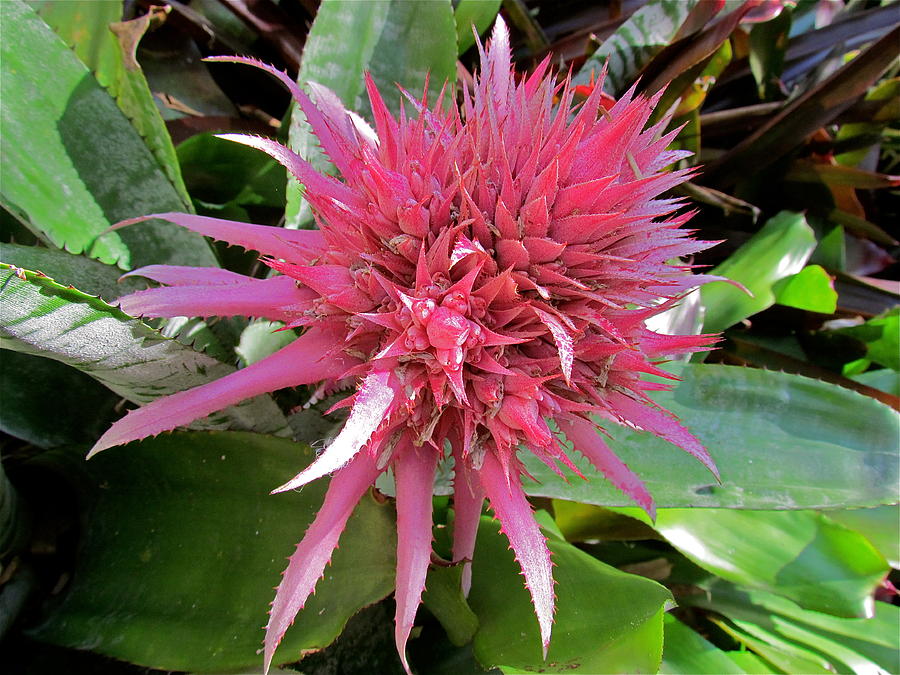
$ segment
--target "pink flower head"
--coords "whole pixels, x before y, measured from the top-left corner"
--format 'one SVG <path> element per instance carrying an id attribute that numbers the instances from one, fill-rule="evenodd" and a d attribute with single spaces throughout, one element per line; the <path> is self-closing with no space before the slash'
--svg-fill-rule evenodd
<path id="1" fill-rule="evenodd" d="M 546 59 L 528 79 L 512 78 L 508 30 L 499 20 L 473 91 L 463 91 L 461 111 L 408 98 L 417 114 L 392 117 L 370 77 L 367 82 L 375 129 L 345 110 L 332 92 L 311 83 L 312 100 L 283 73 L 248 58 L 220 58 L 262 67 L 288 85 L 343 181 L 317 173 L 298 155 L 269 139 L 234 135 L 224 137 L 261 149 L 280 161 L 302 182 L 320 229 L 297 231 L 174 213 L 146 216 L 166 218 L 196 232 L 261 252 L 277 276 L 258 280 L 218 269 L 151 266 L 136 272 L 167 286 L 122 297 L 125 312 L 155 317 L 245 315 L 281 321 L 305 331 L 297 340 L 265 359 L 210 384 L 166 397 L 129 413 L 104 434 L 92 452 L 170 430 L 254 395 L 296 385 L 355 383 L 346 426 L 313 463 L 275 491 L 290 490 L 334 472 L 324 504 L 292 556 L 274 600 L 264 645 L 267 669 L 284 634 L 320 579 L 355 504 L 383 471 L 394 470 L 397 508 L 396 645 L 406 668 L 405 647 L 423 591 L 431 554 L 433 477 L 439 460 L 451 454 L 455 462 L 453 560 L 463 565 L 466 592 L 480 512 L 486 497 L 519 561 L 535 610 L 546 655 L 555 610 L 550 554 L 522 488 L 519 452 L 531 452 L 561 474 L 560 464 L 575 470 L 562 439 L 567 438 L 604 476 L 652 515 L 655 507 L 643 483 L 602 441 L 595 418 L 643 428 L 683 448 L 715 472 L 713 461 L 698 441 L 645 393 L 663 386 L 641 380 L 643 373 L 671 377 L 653 364 L 667 355 L 703 350 L 711 336 L 669 336 L 645 328 L 647 318 L 667 309 L 688 290 L 709 279 L 668 261 L 708 247 L 681 228 L 691 214 L 674 215 L 682 203 L 657 196 L 688 178 L 689 171 L 663 171 L 686 153 L 666 151 L 675 133 L 662 135 L 667 120 L 644 129 L 656 101 L 629 93 L 606 111 L 598 86 L 573 110 L 573 86 L 555 84 Z"/>

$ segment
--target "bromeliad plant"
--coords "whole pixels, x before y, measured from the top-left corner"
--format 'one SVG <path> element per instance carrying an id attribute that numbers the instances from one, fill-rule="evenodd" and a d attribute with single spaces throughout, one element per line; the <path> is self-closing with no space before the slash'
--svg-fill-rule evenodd
<path id="1" fill-rule="evenodd" d="M 19 623 L 0 627 L 14 670 L 46 670 L 43 643 L 85 651 L 89 670 L 106 656 L 141 667 L 190 672 L 259 671 L 302 657 L 303 672 L 672 672 L 898 672 L 900 616 L 887 574 L 900 566 L 897 544 L 899 295 L 892 290 L 890 203 L 878 189 L 896 187 L 896 8 L 868 2 L 639 0 L 629 4 L 595 3 L 610 18 L 589 41 L 552 2 L 502 3 L 498 0 L 236 3 L 194 0 L 189 7 L 126 3 L 101 1 L 9 0 L 0 4 L 3 130 L 0 190 L 0 452 L 0 602 Z M 289 133 L 276 129 L 286 101 L 281 83 L 293 94 Z M 198 60 L 190 35 L 203 35 L 203 54 L 254 54 Z M 279 585 L 263 635 L 272 586 L 304 528 Z M 150 92 L 164 92 L 164 123 Z"/>
<path id="2" fill-rule="evenodd" d="M 666 311 L 690 289 L 717 278 L 691 274 L 689 266 L 668 263 L 709 247 L 682 227 L 692 214 L 672 215 L 683 203 L 659 195 L 689 178 L 690 170 L 664 171 L 687 153 L 667 150 L 678 131 L 664 134 L 668 118 L 646 127 L 656 101 L 629 93 L 604 110 L 599 84 L 574 113 L 570 82 L 557 86 L 547 57 L 531 76 L 517 82 L 511 69 L 508 29 L 499 19 L 472 90 L 463 90 L 462 112 L 438 99 L 434 107 L 405 94 L 418 115 L 392 117 L 370 76 L 366 81 L 376 129 L 347 112 L 331 91 L 311 83 L 315 103 L 286 75 L 254 60 L 232 57 L 210 59 L 257 65 L 287 85 L 343 181 L 319 174 L 300 156 L 270 139 L 230 134 L 224 137 L 263 150 L 279 161 L 304 185 L 319 229 L 288 231 L 186 214 L 156 214 L 139 219 L 164 218 L 196 232 L 264 253 L 264 263 L 281 274 L 262 280 L 216 269 L 155 265 L 130 272 L 167 285 L 121 297 L 119 306 L 132 316 L 257 316 L 306 330 L 301 337 L 272 355 L 215 382 L 163 398 L 128 414 L 101 437 L 90 454 L 181 426 L 250 397 L 286 387 L 316 383 L 326 392 L 349 386 L 355 391 L 334 407 L 351 407 L 342 430 L 311 465 L 273 492 L 292 490 L 336 471 L 323 506 L 292 557 L 273 604 L 265 642 L 265 666 L 322 575 L 355 504 L 383 471 L 394 471 L 397 505 L 396 646 L 408 671 L 405 651 L 431 560 L 432 488 L 438 461 L 454 458 L 453 561 L 466 566 L 461 583 L 466 594 L 482 503 L 486 497 L 519 561 L 538 619 L 545 655 L 550 639 L 555 605 L 550 554 L 522 488 L 520 452 L 529 451 L 562 476 L 558 463 L 579 473 L 562 444 L 566 438 L 607 478 L 653 516 L 653 500 L 643 483 L 604 443 L 591 416 L 644 429 L 685 449 L 716 473 L 713 461 L 698 440 L 646 395 L 664 385 L 643 380 L 643 373 L 673 378 L 654 364 L 667 356 L 701 351 L 714 340 L 710 335 L 663 335 L 644 327 L 648 318 Z M 553 434 L 551 419 L 564 436 Z"/>

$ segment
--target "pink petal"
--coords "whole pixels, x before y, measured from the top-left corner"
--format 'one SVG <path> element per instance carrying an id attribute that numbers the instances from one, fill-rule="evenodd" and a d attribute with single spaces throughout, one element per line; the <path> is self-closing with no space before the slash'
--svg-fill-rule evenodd
<path id="1" fill-rule="evenodd" d="M 453 504 L 454 508 L 453 541 L 452 556 L 455 563 L 463 562 L 462 581 L 463 594 L 467 596 L 471 587 L 471 563 L 474 553 L 477 531 L 484 499 L 484 493 L 476 473 L 472 471 L 460 452 L 454 451 L 455 467 Z"/>
<path id="2" fill-rule="evenodd" d="M 277 78 L 284 84 L 300 107 L 303 113 L 313 130 L 316 137 L 331 160 L 343 173 L 349 165 L 348 159 L 334 135 L 332 127 L 327 124 L 325 118 L 320 110 L 303 91 L 288 75 L 272 66 L 253 58 L 233 56 L 217 56 L 203 59 L 210 62 L 229 62 L 246 64 L 262 69 Z"/>
<path id="3" fill-rule="evenodd" d="M 291 264 L 269 259 L 264 259 L 265 264 L 299 281 L 327 299 L 331 303 L 349 312 L 365 312 L 373 309 L 373 301 L 370 297 L 358 289 L 348 267 L 341 265 L 332 265 L 324 264 L 305 266 Z"/>
<path id="4" fill-rule="evenodd" d="M 406 657 L 405 649 L 424 587 L 431 555 L 432 527 L 432 488 L 438 453 L 429 447 L 414 447 L 405 435 L 397 451 L 398 455 L 393 464 L 396 481 L 397 530 L 398 534 L 397 555 L 395 634 L 395 643 L 406 673 L 411 674 Z"/>
<path id="5" fill-rule="evenodd" d="M 655 506 L 652 498 L 643 483 L 607 445 L 601 438 L 597 429 L 590 422 L 575 416 L 564 419 L 556 418 L 560 428 L 573 444 L 574 448 L 582 453 L 591 463 L 600 472 L 617 488 L 633 500 L 655 520 Z"/>
<path id="6" fill-rule="evenodd" d="M 501 529 L 507 537 L 523 572 L 538 620 L 543 648 L 543 654 L 545 659 L 550 640 L 555 607 L 551 561 L 545 538 L 541 533 L 520 483 L 519 476 L 505 470 L 493 452 L 487 451 L 479 476 L 490 505 L 501 524 Z"/>
<path id="7" fill-rule="evenodd" d="M 170 212 L 147 215 L 129 219 L 119 222 L 110 229 L 116 229 L 140 222 L 156 218 L 170 221 L 194 232 L 265 254 L 283 258 L 304 260 L 314 257 L 324 249 L 324 239 L 321 232 L 314 230 L 294 230 L 277 227 L 242 223 L 228 220 L 182 213 Z"/>
<path id="8" fill-rule="evenodd" d="M 146 278 L 167 285 L 181 286 L 196 285 L 210 285 L 229 284 L 254 281 L 254 278 L 219 268 L 198 267 L 165 265 L 149 265 L 127 273 L 121 276 L 119 280 L 137 276 Z"/>
<path id="9" fill-rule="evenodd" d="M 326 360 L 321 359 L 334 345 L 334 335 L 314 328 L 287 346 L 260 361 L 212 382 L 158 399 L 129 413 L 114 424 L 97 442 L 88 454 L 88 458 L 107 448 L 147 437 L 182 426 L 251 397 L 280 389 L 337 377 L 356 361 L 344 355 Z"/>
<path id="10" fill-rule="evenodd" d="M 341 431 L 334 440 L 313 463 L 288 482 L 272 491 L 276 493 L 294 489 L 332 472 L 343 466 L 359 452 L 379 426 L 389 415 L 395 400 L 395 383 L 391 374 L 386 371 L 377 371 L 368 375 L 361 385 L 349 417 Z"/>
<path id="11" fill-rule="evenodd" d="M 344 107 L 343 103 L 333 90 L 316 82 L 309 81 L 307 85 L 315 101 L 316 107 L 321 111 L 331 128 L 340 131 L 340 138 L 357 150 L 361 147 L 356 138 L 361 138 L 373 148 L 377 140 L 377 134 L 362 117 Z M 347 172 L 341 168 L 342 175 L 348 177 Z"/>
<path id="12" fill-rule="evenodd" d="M 650 407 L 618 392 L 609 392 L 607 396 L 611 409 L 628 421 L 645 430 L 678 446 L 696 458 L 702 463 L 719 479 L 719 474 L 714 462 L 708 452 L 693 435 L 669 414 L 657 408 Z"/>
<path id="13" fill-rule="evenodd" d="M 531 307 L 540 320 L 549 330 L 556 344 L 558 352 L 563 376 L 568 384 L 571 380 L 571 375 L 574 357 L 574 351 L 573 340 L 569 333 L 560 321 L 555 317 L 532 304 Z"/>
<path id="14" fill-rule="evenodd" d="M 365 453 L 357 456 L 334 476 L 326 494 L 324 503 L 291 557 L 277 590 L 266 629 L 265 644 L 264 669 L 268 672 L 278 645 L 320 579 L 350 515 L 359 500 L 381 472 L 376 466 L 374 458 Z"/>
<path id="15" fill-rule="evenodd" d="M 139 291 L 119 298 L 119 304 L 123 312 L 133 316 L 165 317 L 186 316 L 250 316 L 285 321 L 295 316 L 302 307 L 316 296 L 310 289 L 300 289 L 292 278 L 282 276 L 263 280 L 251 279 L 242 283 L 220 284 L 213 286 L 176 286 Z"/>
<path id="16" fill-rule="evenodd" d="M 359 196 L 352 190 L 341 182 L 318 173 L 312 166 L 296 153 L 279 143 L 267 138 L 237 134 L 217 134 L 217 137 L 259 149 L 272 157 L 286 168 L 299 181 L 306 187 L 306 197 L 312 199 L 329 197 L 349 206 L 364 206 Z"/>

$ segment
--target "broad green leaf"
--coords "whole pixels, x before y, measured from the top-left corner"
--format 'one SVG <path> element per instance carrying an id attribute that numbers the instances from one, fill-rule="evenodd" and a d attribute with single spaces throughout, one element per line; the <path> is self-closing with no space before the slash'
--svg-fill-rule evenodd
<path id="1" fill-rule="evenodd" d="M 866 344 L 867 349 L 866 358 L 894 371 L 900 371 L 900 308 L 895 308 L 856 326 L 841 329 L 835 332 L 856 338 Z"/>
<path id="2" fill-rule="evenodd" d="M 231 204 L 241 206 L 266 206 L 282 209 L 285 203 L 285 188 L 286 172 L 283 166 L 265 154 L 247 146 L 222 139 L 212 134 L 197 134 L 181 143 L 177 149 L 177 156 L 184 174 L 185 181 L 192 196 L 200 201 L 215 204 Z"/>
<path id="3" fill-rule="evenodd" d="M 502 0 L 459 0 L 454 6 L 454 16 L 456 25 L 458 52 L 460 56 L 475 44 L 475 38 L 473 32 L 473 25 L 479 34 L 483 35 L 493 22 L 502 4 Z"/>
<path id="4" fill-rule="evenodd" d="M 724 282 L 714 282 L 702 287 L 701 295 L 705 309 L 704 332 L 713 333 L 719 332 L 738 322 L 771 306 L 776 300 L 772 286 L 778 281 L 801 271 L 816 245 L 814 233 L 801 213 L 782 211 L 768 222 L 725 261 L 714 269 L 711 273 L 739 282 L 751 292 L 753 296 Z"/>
<path id="5" fill-rule="evenodd" d="M 111 302 L 126 293 L 146 288 L 147 284 L 142 279 L 130 278 L 118 282 L 122 272 L 117 268 L 86 257 L 73 255 L 62 251 L 34 246 L 0 243 L 0 261 L 23 269 L 39 271 L 64 285 L 72 285 L 85 292 Z"/>
<path id="6" fill-rule="evenodd" d="M 40 237 L 56 246 L 126 268 L 148 263 L 216 265 L 212 250 L 202 237 L 170 223 L 152 223 L 101 236 L 110 225 L 128 217 L 183 208 L 182 200 L 137 132 L 113 100 L 60 38 L 30 9 L 19 0 L 0 2 L 0 16 L 5 30 L 0 52 L 3 75 L 0 81 L 0 108 L 6 141 L 2 145 L 2 164 L 0 174 L 0 203 Z"/>
<path id="7" fill-rule="evenodd" d="M 754 653 L 749 651 L 728 651 L 725 655 L 738 666 L 743 672 L 754 675 L 770 675 L 774 672 L 783 672 L 775 670 Z"/>
<path id="8" fill-rule="evenodd" d="M 686 625 L 671 615 L 666 615 L 664 625 L 664 648 L 661 666 L 659 672 L 673 675 L 682 673 L 720 675 L 745 672 L 723 651 L 717 648 Z"/>
<path id="9" fill-rule="evenodd" d="M 709 450 L 720 471 L 722 481 L 719 485 L 707 470 L 688 454 L 648 433 L 606 423 L 610 445 L 644 481 L 660 508 L 697 506 L 754 509 L 848 508 L 896 503 L 900 498 L 898 493 L 900 420 L 896 412 L 875 400 L 832 384 L 791 374 L 719 365 L 672 365 L 667 367 L 683 380 L 670 391 L 653 395 L 659 404 L 675 413 Z M 564 481 L 528 453 L 519 454 L 538 482 L 525 481 L 528 494 L 605 506 L 632 506 L 630 501 L 609 484 L 576 453 L 574 458 L 587 480 L 566 473 L 570 482 Z"/>
<path id="10" fill-rule="evenodd" d="M 670 43 L 698 0 L 652 0 L 632 14 L 586 61 L 575 79 L 575 84 L 588 84 L 592 75 L 599 75 L 605 63 L 608 64 L 608 84 L 604 87 L 613 93 L 622 90 L 652 57 Z"/>
<path id="11" fill-rule="evenodd" d="M 630 514 L 620 513 L 621 509 L 611 509 L 587 504 L 556 499 L 553 503 L 555 524 L 563 534 L 565 540 L 573 542 L 581 542 L 589 540 L 638 541 L 662 538 L 652 527 L 649 520 L 637 519 Z"/>
<path id="12" fill-rule="evenodd" d="M 827 517 L 843 525 L 864 535 L 869 541 L 885 558 L 895 568 L 900 569 L 900 505 L 890 505 L 875 508 L 831 511 L 824 513 Z"/>
<path id="13" fill-rule="evenodd" d="M 826 660 L 810 650 L 802 648 L 760 629 L 750 632 L 745 631 L 728 621 L 714 619 L 713 622 L 734 639 L 752 650 L 784 672 L 789 673 L 802 673 L 806 675 L 828 675 L 833 672 Z"/>
<path id="14" fill-rule="evenodd" d="M 218 379 L 234 371 L 233 367 L 162 335 L 97 298 L 58 284 L 48 277 L 0 264 L 0 347 L 53 359 L 81 370 L 129 401 L 144 404 L 159 397 Z M 266 395 L 251 399 L 194 423 L 192 427 L 208 429 L 238 428 L 270 433 L 287 433 L 286 420 L 271 398 Z"/>
<path id="15" fill-rule="evenodd" d="M 731 582 L 750 588 L 764 590 L 792 600 L 804 608 L 845 617 L 862 617 L 871 612 L 872 594 L 889 570 L 885 558 L 861 535 L 813 511 L 752 511 L 709 509 L 660 509 L 654 526 L 677 549 L 696 564 Z M 642 513 L 636 509 L 627 509 L 639 518 Z"/>
<path id="16" fill-rule="evenodd" d="M 433 565 L 428 572 L 426 588 L 421 601 L 436 617 L 446 631 L 449 639 L 454 645 L 461 646 L 471 641 L 478 627 L 478 619 L 469 606 L 462 592 L 461 581 L 463 567 L 459 566 L 446 567 Z"/>
<path id="17" fill-rule="evenodd" d="M 50 0 L 36 3 L 39 15 L 74 51 L 79 58 L 92 72 L 101 86 L 107 90 L 144 140 L 160 167 L 180 196 L 184 208 L 191 209 L 191 201 L 182 179 L 174 147 L 140 66 L 135 58 L 138 43 L 154 19 L 152 12 L 130 21 L 121 21 L 123 8 L 121 3 L 84 0 Z"/>
<path id="18" fill-rule="evenodd" d="M 824 314 L 832 314 L 836 311 L 838 296 L 833 286 L 833 280 L 820 265 L 808 265 L 799 272 L 789 277 L 782 278 L 773 285 L 772 289 L 775 295 L 775 303 Z"/>
<path id="19" fill-rule="evenodd" d="M 2 349 L 0 353 L 0 389 L 3 393 L 0 408 L 0 430 L 41 448 L 57 447 L 63 445 L 93 443 L 117 417 L 115 410 L 120 398 L 101 384 L 75 369 L 53 360 Z"/>
<path id="20" fill-rule="evenodd" d="M 852 379 L 863 384 L 880 390 L 895 396 L 900 396 L 900 373 L 894 370 L 887 368 L 876 370 L 872 370 L 851 376 Z M 863 359 L 868 365 L 868 361 Z"/>
<path id="21" fill-rule="evenodd" d="M 311 80 L 328 87 L 335 93 L 349 110 L 358 111 L 361 105 L 361 95 L 364 90 L 364 74 L 368 69 L 390 10 L 390 1 L 368 2 L 362 5 L 344 0 L 322 0 L 306 39 L 298 82 L 302 85 Z M 289 146 L 322 172 L 334 173 L 335 169 L 319 145 L 305 117 L 297 104 L 292 102 L 290 113 Z M 312 227 L 312 214 L 307 203 L 302 197 L 302 186 L 290 175 L 287 182 L 287 203 L 285 215 L 287 227 Z M 340 39 L 340 35 L 354 35 L 354 40 Z"/>
<path id="22" fill-rule="evenodd" d="M 817 246 L 810 258 L 809 263 L 818 264 L 830 270 L 844 271 L 846 266 L 846 249 L 844 227 L 836 225 L 814 216 L 809 216 L 808 221 L 815 231 L 818 242 Z"/>
<path id="23" fill-rule="evenodd" d="M 450 0 L 438 0 L 418 3 L 388 0 L 360 3 L 349 0 L 323 0 L 307 37 L 298 82 L 303 85 L 312 80 L 333 90 L 348 109 L 369 117 L 370 109 L 364 91 L 364 72 L 369 70 L 389 109 L 399 111 L 400 96 L 395 84 L 403 86 L 416 96 L 421 98 L 426 76 L 430 76 L 430 90 L 434 95 L 447 80 L 451 85 L 455 82 L 457 46 L 453 11 Z M 289 146 L 321 170 L 329 169 L 329 165 L 299 108 L 295 104 L 292 108 Z M 288 185 L 287 227 L 307 227 L 311 222 L 311 214 L 301 196 L 298 183 L 290 178 Z"/>
<path id="24" fill-rule="evenodd" d="M 267 493 L 314 458 L 314 450 L 302 444 L 251 433 L 173 433 L 97 456 L 85 465 L 96 489 L 72 582 L 59 605 L 33 633 L 41 641 L 94 651 L 137 664 L 165 670 L 215 672 L 262 667 L 260 651 L 268 607 L 286 560 L 321 504 L 327 481 L 319 481 L 299 491 L 274 496 Z M 286 636 L 276 658 L 281 662 L 299 658 L 302 650 L 316 650 L 332 642 L 355 611 L 388 595 L 394 585 L 395 543 L 393 507 L 366 496 L 360 502 L 318 587 Z"/>
<path id="25" fill-rule="evenodd" d="M 830 672 L 891 673 L 900 672 L 900 653 L 897 649 L 897 637 L 900 633 L 900 608 L 883 602 L 873 602 L 872 618 L 841 618 L 800 608 L 795 603 L 767 592 L 739 588 L 720 580 L 704 585 L 704 593 L 685 597 L 683 603 L 713 610 L 727 617 L 744 636 L 750 636 L 754 643 L 741 639 L 751 648 L 766 659 L 774 661 L 766 653 L 772 650 L 811 654 L 824 661 Z M 808 672 L 804 671 L 784 669 L 788 672 Z"/>
<path id="26" fill-rule="evenodd" d="M 534 671 L 553 672 L 655 672 L 661 662 L 663 615 L 672 602 L 668 590 L 651 580 L 619 571 L 566 543 L 551 537 L 548 543 L 553 556 L 557 613 L 546 663 L 542 658 L 537 621 L 516 562 L 496 522 L 484 516 L 479 529 L 473 565 L 473 583 L 468 602 L 480 621 L 474 640 L 475 655 L 484 666 L 504 666 L 504 672 Z"/>
<path id="27" fill-rule="evenodd" d="M 293 330 L 283 330 L 283 323 L 259 320 L 250 323 L 241 333 L 239 342 L 235 349 L 244 366 L 250 365 L 274 353 L 294 340 L 296 336 Z"/>

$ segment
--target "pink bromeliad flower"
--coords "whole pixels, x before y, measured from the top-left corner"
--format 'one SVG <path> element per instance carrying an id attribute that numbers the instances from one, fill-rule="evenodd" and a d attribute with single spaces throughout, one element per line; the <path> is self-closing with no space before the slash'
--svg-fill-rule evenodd
<path id="1" fill-rule="evenodd" d="M 464 91 L 461 110 L 428 107 L 407 94 L 416 115 L 392 117 L 370 77 L 367 82 L 375 130 L 343 108 L 333 92 L 310 83 L 315 103 L 283 73 L 250 59 L 225 57 L 214 60 L 256 64 L 288 86 L 343 180 L 318 174 L 297 154 L 269 139 L 235 135 L 223 137 L 260 149 L 283 163 L 303 184 L 320 229 L 299 231 L 172 213 L 147 216 L 167 219 L 191 230 L 257 251 L 278 275 L 259 280 L 223 270 L 154 265 L 135 272 L 167 286 L 124 296 L 120 306 L 130 314 L 156 317 L 245 315 L 277 320 L 304 331 L 298 339 L 267 358 L 212 383 L 166 397 L 129 413 L 101 437 L 92 452 L 170 430 L 255 395 L 297 385 L 354 386 L 344 402 L 351 414 L 339 434 L 314 462 L 274 492 L 289 490 L 334 473 L 324 503 L 289 562 L 273 604 L 265 638 L 265 664 L 268 669 L 280 640 L 317 585 L 356 503 L 383 471 L 394 471 L 397 509 L 396 646 L 407 669 L 405 649 L 424 587 L 431 554 L 433 476 L 445 454 L 455 459 L 453 561 L 466 566 L 462 583 L 468 591 L 476 530 L 485 497 L 515 552 L 532 599 L 546 655 L 555 611 L 550 554 L 522 487 L 519 452 L 531 452 L 559 472 L 559 464 L 576 471 L 562 442 L 567 439 L 610 481 L 652 515 L 654 504 L 643 483 L 603 442 L 596 419 L 643 428 L 683 448 L 715 472 L 711 457 L 690 433 L 646 396 L 661 385 L 641 380 L 643 373 L 671 377 L 653 365 L 668 355 L 706 349 L 712 337 L 662 335 L 645 328 L 646 319 L 672 306 L 686 291 L 710 279 L 666 262 L 708 247 L 681 228 L 691 214 L 674 215 L 682 203 L 657 196 L 688 178 L 689 171 L 663 171 L 686 153 L 665 151 L 675 134 L 662 135 L 666 121 L 644 129 L 656 101 L 629 93 L 606 111 L 599 86 L 574 110 L 572 86 L 555 84 L 545 60 L 530 77 L 518 82 L 512 76 L 508 30 L 498 22 L 473 91 Z"/>

